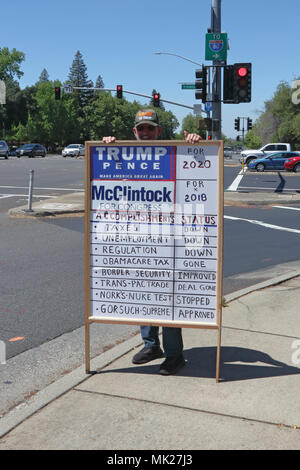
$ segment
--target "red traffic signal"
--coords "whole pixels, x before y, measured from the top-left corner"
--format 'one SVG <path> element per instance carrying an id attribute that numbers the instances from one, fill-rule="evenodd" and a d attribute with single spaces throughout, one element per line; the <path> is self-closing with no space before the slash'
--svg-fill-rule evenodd
<path id="1" fill-rule="evenodd" d="M 160 105 L 160 93 L 155 93 L 157 92 L 153 93 L 153 104 L 155 107 L 159 107 Z"/>
<path id="2" fill-rule="evenodd" d="M 116 89 L 117 93 L 117 95 L 116 93 L 117 98 L 122 99 L 123 97 L 123 86 L 121 85 L 117 85 Z"/>
<path id="3" fill-rule="evenodd" d="M 55 98 L 56 100 L 60 100 L 61 96 L 61 88 L 59 87 L 55 87 Z"/>
<path id="4" fill-rule="evenodd" d="M 240 77 L 245 77 L 248 73 L 248 71 L 246 67 L 241 67 L 237 69 L 237 75 Z"/>
<path id="5" fill-rule="evenodd" d="M 252 77 L 251 75 L 252 67 L 252 63 L 234 63 L 233 83 L 234 103 L 247 102 L 251 102 L 251 81 Z"/>

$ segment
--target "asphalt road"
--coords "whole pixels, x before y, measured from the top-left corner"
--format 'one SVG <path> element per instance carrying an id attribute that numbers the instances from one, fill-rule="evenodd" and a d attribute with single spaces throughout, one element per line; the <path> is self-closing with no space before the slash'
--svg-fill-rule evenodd
<path id="1" fill-rule="evenodd" d="M 83 279 L 84 253 L 84 217 L 69 218 L 12 219 L 7 216 L 8 208 L 26 204 L 27 197 L 26 184 L 30 169 L 34 169 L 34 198 L 54 197 L 67 191 L 84 190 L 84 160 L 57 156 L 49 156 L 45 158 L 29 159 L 25 157 L 18 159 L 11 159 L 1 162 L 0 193 L 1 254 L 0 265 L 2 273 L 0 314 L 2 318 L 1 327 L 1 339 L 7 343 L 7 358 L 13 357 L 61 335 L 81 327 L 84 323 L 84 283 Z M 299 211 L 271 207 L 265 208 L 225 207 L 224 234 L 224 294 L 245 286 L 249 281 L 238 278 L 239 274 L 260 270 L 275 265 L 300 259 L 299 240 L 299 233 L 272 228 L 250 222 L 259 220 L 266 224 L 299 230 Z M 273 184 L 272 191 L 276 190 L 278 183 L 278 176 L 273 174 L 258 175 L 253 174 L 243 176 L 239 187 L 261 184 Z M 224 188 L 229 187 L 242 169 L 238 165 L 224 168 Z M 291 184 L 300 181 L 299 177 L 290 178 Z M 103 326 L 103 331 L 114 327 Z M 118 339 L 109 335 L 109 341 Z"/>
<path id="2" fill-rule="evenodd" d="M 2 369 L 2 383 L 0 379 L 0 393 L 4 401 L 0 405 L 0 412 L 24 395 L 26 390 L 39 389 L 67 371 L 84 362 L 84 286 L 83 282 L 84 262 L 84 217 L 45 218 L 39 219 L 14 219 L 7 216 L 7 208 L 26 204 L 29 169 L 35 169 L 34 194 L 38 199 L 84 188 L 84 160 L 62 159 L 59 155 L 42 159 L 12 159 L 1 162 L 0 185 L 0 213 L 1 247 L 0 261 L 1 275 L 0 289 L 1 297 L 0 309 L 1 327 L 0 339 L 7 345 L 6 357 L 10 366 Z M 300 238 L 299 207 L 287 208 L 265 207 L 225 207 L 224 230 L 224 294 L 264 280 L 279 274 L 277 265 L 291 266 L 300 259 Z M 139 328 L 135 326 L 98 324 L 92 326 L 92 356 L 137 333 Z M 270 191 L 276 190 L 278 183 L 278 175 L 259 174 L 257 181 L 252 180 L 255 175 L 243 176 L 239 185 L 245 185 L 270 184 Z M 240 165 L 224 168 L 224 188 L 230 186 L 240 172 Z M 286 178 L 296 190 L 299 179 L 292 174 Z"/>
<path id="3" fill-rule="evenodd" d="M 54 198 L 58 195 L 76 191 L 84 191 L 84 158 L 75 159 L 71 157 L 63 158 L 59 155 L 50 155 L 44 158 L 40 157 L 34 158 L 23 157 L 19 159 L 15 157 L 11 157 L 7 160 L 0 160 L 0 212 L 5 212 L 10 208 L 26 205 L 28 200 L 30 174 L 30 170 L 34 170 L 33 185 L 33 199 L 37 201 L 49 198 Z"/>

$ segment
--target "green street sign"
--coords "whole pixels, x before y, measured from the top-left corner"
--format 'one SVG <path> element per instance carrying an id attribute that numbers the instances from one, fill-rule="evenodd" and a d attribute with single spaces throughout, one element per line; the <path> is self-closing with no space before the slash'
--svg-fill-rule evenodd
<path id="1" fill-rule="evenodd" d="M 183 83 L 182 85 L 181 83 L 181 88 L 184 89 L 196 89 L 196 87 L 194 83 Z"/>
<path id="2" fill-rule="evenodd" d="M 207 33 L 206 35 L 205 56 L 205 60 L 220 61 L 225 61 L 227 58 L 227 43 L 228 45 L 227 37 L 227 33 Z"/>

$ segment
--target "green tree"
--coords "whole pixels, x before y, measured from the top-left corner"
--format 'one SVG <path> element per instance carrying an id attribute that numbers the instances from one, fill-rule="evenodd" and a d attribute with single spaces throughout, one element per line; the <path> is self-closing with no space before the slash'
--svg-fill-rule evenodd
<path id="1" fill-rule="evenodd" d="M 54 87 L 62 85 L 59 81 L 53 82 L 48 81 L 36 85 L 35 92 L 31 97 L 35 103 L 35 113 L 29 112 L 27 120 L 25 124 L 20 123 L 13 126 L 12 138 L 16 140 L 34 141 L 38 141 L 49 147 L 60 145 L 65 145 L 74 141 L 80 140 L 78 120 L 72 102 L 64 97 L 60 101 L 55 100 L 54 91 Z"/>
<path id="2" fill-rule="evenodd" d="M 263 144 L 270 142 L 288 142 L 295 146 L 300 145 L 299 133 L 298 128 L 299 123 L 300 105 L 293 103 L 292 96 L 293 91 L 290 85 L 286 82 L 280 82 L 272 98 L 265 102 L 265 109 L 261 114 L 256 122 L 254 132 L 260 139 Z"/>
<path id="3" fill-rule="evenodd" d="M 46 69 L 44 68 L 41 73 L 39 78 L 38 83 L 48 82 L 49 80 L 49 75 Z"/>
<path id="4" fill-rule="evenodd" d="M 121 140 L 133 138 L 133 134 L 132 129 L 134 125 L 134 117 L 140 106 L 136 102 L 132 103 L 129 102 L 124 99 L 121 100 L 115 97 L 112 97 L 109 92 L 103 92 L 96 96 L 91 104 L 86 107 L 86 113 L 88 126 L 91 139 L 98 140 L 105 136 L 114 135 Z"/>
<path id="5" fill-rule="evenodd" d="M 103 92 L 96 96 L 91 104 L 86 107 L 87 119 L 91 140 L 100 140 L 105 136 L 113 135 L 120 140 L 130 140 L 134 139 L 133 130 L 136 114 L 140 109 L 149 108 L 149 106 L 144 106 L 136 101 L 130 102 L 124 98 L 121 100 L 113 96 L 108 92 Z M 178 125 L 176 117 L 171 112 L 155 108 L 159 118 L 159 121 L 163 128 L 162 138 L 167 140 L 175 138 L 175 130 Z"/>
<path id="6" fill-rule="evenodd" d="M 20 78 L 23 74 L 20 68 L 21 63 L 25 60 L 25 54 L 19 51 L 14 48 L 11 51 L 6 47 L 3 48 L 0 48 L 0 80 L 4 80 L 5 82 L 9 80 L 13 80 L 16 78 Z"/>
<path id="7" fill-rule="evenodd" d="M 202 136 L 201 137 L 205 139 L 206 137 L 206 127 L 204 119 L 202 117 L 193 115 L 194 114 L 190 113 L 183 119 L 181 130 L 179 134 L 177 134 L 177 138 L 180 139 L 184 139 L 184 130 L 185 130 L 190 133 L 197 133 Z"/>
<path id="8" fill-rule="evenodd" d="M 68 78 L 68 82 L 70 83 L 75 87 L 88 88 L 93 87 L 93 82 L 88 79 L 87 68 L 84 62 L 83 57 L 79 50 L 75 53 L 75 57 L 70 68 Z M 83 90 L 74 90 L 73 94 L 77 107 L 77 111 L 79 116 L 84 116 L 84 111 L 83 109 L 88 103 L 93 96 L 93 91 Z"/>
<path id="9" fill-rule="evenodd" d="M 104 82 L 101 75 L 98 75 L 98 76 L 95 83 L 95 87 L 98 88 L 104 88 Z"/>
<path id="10" fill-rule="evenodd" d="M 24 60 L 25 56 L 24 53 L 17 50 L 15 48 L 10 51 L 7 47 L 0 48 L 0 80 L 5 81 L 6 91 L 6 106 L 0 106 L 0 120 L 4 132 L 11 129 L 10 128 L 17 118 L 18 108 L 15 97 L 16 93 L 20 91 L 19 85 L 15 78 L 20 78 L 23 74 L 20 68 L 21 64 Z"/>
<path id="11" fill-rule="evenodd" d="M 262 141 L 256 131 L 256 127 L 254 126 L 252 130 L 248 131 L 245 137 L 245 138 L 244 142 L 246 147 L 249 148 L 255 149 L 260 147 L 262 145 Z"/>

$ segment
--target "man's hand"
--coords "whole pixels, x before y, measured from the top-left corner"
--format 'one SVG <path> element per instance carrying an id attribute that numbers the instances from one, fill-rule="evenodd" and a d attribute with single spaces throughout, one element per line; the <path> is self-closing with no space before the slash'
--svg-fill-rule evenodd
<path id="1" fill-rule="evenodd" d="M 107 137 L 103 137 L 102 141 L 105 143 L 108 143 L 106 144 L 112 143 L 116 141 L 116 138 L 113 136 L 105 136 Z"/>
<path id="2" fill-rule="evenodd" d="M 184 137 L 187 142 L 191 143 L 195 143 L 201 141 L 199 140 L 203 140 L 198 134 L 194 133 L 189 133 L 186 131 L 184 131 Z"/>

